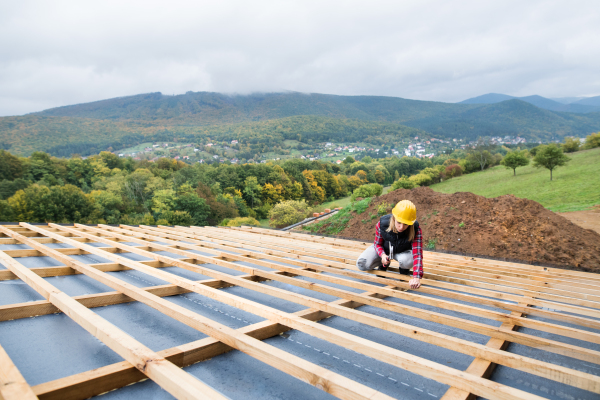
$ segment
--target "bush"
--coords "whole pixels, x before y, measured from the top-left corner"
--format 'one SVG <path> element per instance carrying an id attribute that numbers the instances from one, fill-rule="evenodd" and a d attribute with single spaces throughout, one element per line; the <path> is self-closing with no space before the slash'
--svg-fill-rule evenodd
<path id="1" fill-rule="evenodd" d="M 564 142 L 561 146 L 564 152 L 567 153 L 575 152 L 579 151 L 581 144 L 579 139 L 576 139 L 572 137 L 565 137 Z"/>
<path id="2" fill-rule="evenodd" d="M 380 196 L 383 190 L 383 186 L 376 183 L 371 183 L 373 184 L 368 184 L 360 186 L 359 188 L 355 189 L 351 197 L 351 201 L 354 202 L 358 198 L 369 198 L 375 196 Z"/>
<path id="3" fill-rule="evenodd" d="M 433 180 L 431 176 L 426 174 L 420 173 L 410 177 L 409 180 L 415 184 L 415 186 L 426 186 L 432 183 Z"/>
<path id="4" fill-rule="evenodd" d="M 598 147 L 600 147 L 600 132 L 596 132 L 598 133 L 593 133 L 587 136 L 586 139 L 583 149 L 590 149 Z"/>
<path id="5" fill-rule="evenodd" d="M 260 225 L 259 221 L 253 218 L 249 217 L 236 217 L 238 218 L 228 219 L 228 223 L 224 226 L 235 227 L 236 227 L 244 225 L 256 226 L 260 226 Z"/>
<path id="6" fill-rule="evenodd" d="M 351 210 L 356 212 L 358 214 L 365 212 L 367 208 L 368 208 L 371 201 L 371 198 L 366 198 L 364 199 L 356 202 L 351 205 Z"/>
<path id="7" fill-rule="evenodd" d="M 169 211 L 171 210 L 161 213 L 159 221 L 164 220 L 168 221 L 169 225 L 173 225 L 188 226 L 194 225 L 194 220 L 192 216 L 186 211 Z"/>
<path id="8" fill-rule="evenodd" d="M 445 169 L 444 174 L 447 178 L 451 178 L 461 176 L 463 172 L 462 168 L 457 164 L 451 164 L 453 165 L 448 165 Z"/>
<path id="9" fill-rule="evenodd" d="M 409 179 L 404 176 L 403 177 L 394 182 L 391 186 L 391 190 L 396 190 L 401 188 L 406 189 L 413 189 L 415 186 L 414 182 L 410 181 Z"/>
<path id="10" fill-rule="evenodd" d="M 269 211 L 269 225 L 278 228 L 288 226 L 304 220 L 311 211 L 307 203 L 303 200 L 299 201 L 295 200 L 287 200 L 289 201 L 284 201 L 277 204 Z"/>

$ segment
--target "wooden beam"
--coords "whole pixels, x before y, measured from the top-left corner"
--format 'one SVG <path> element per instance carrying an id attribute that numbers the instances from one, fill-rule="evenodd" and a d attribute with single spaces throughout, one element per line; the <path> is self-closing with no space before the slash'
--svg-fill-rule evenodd
<path id="1" fill-rule="evenodd" d="M 100 282 L 177 320 L 251 356 L 331 394 L 343 398 L 378 398 L 385 399 L 389 397 L 363 385 L 255 339 L 180 306 L 140 289 L 113 276 L 89 267 L 81 262 L 69 258 L 59 253 L 55 253 L 50 249 L 44 249 L 43 246 L 22 237 L 19 240 L 72 267 Z M 177 276 L 113 254 L 104 252 L 94 247 L 64 238 L 54 233 L 28 224 L 21 223 L 26 227 L 39 233 L 98 255 L 107 256 L 112 260 L 134 269 L 170 282 L 184 288 L 197 292 L 206 290 L 219 292 L 219 291 Z M 70 229 L 52 224 L 57 229 Z M 115 246 L 126 246 L 116 242 Z"/>
<path id="2" fill-rule="evenodd" d="M 600 330 L 600 321 L 588 319 L 545 310 L 529 309 L 501 301 L 497 301 L 455 292 L 454 293 L 430 287 L 431 280 L 424 280 L 421 288 L 418 292 L 441 296 L 478 304 L 483 304 L 511 311 L 525 312 L 543 317 L 572 323 Z M 174 233 L 163 233 L 166 231 L 148 230 L 152 235 L 139 228 L 128 227 L 127 229 L 141 234 L 137 236 L 153 240 L 171 238 L 180 241 L 190 242 L 195 245 L 213 249 L 219 249 L 236 251 L 235 246 L 230 246 L 203 242 L 196 240 L 197 236 L 189 235 L 176 231 L 168 231 Z M 240 261 L 250 258 L 254 259 L 267 259 L 299 266 L 319 269 L 323 272 L 327 272 L 335 274 L 347 274 L 327 269 L 322 269 L 303 262 L 299 262 L 285 258 L 286 254 L 281 252 L 272 252 L 268 254 L 249 251 L 242 255 L 229 256 Z M 466 308 L 452 303 L 449 309 L 466 312 L 470 314 L 474 312 L 487 318 L 506 318 L 505 314 L 484 311 L 480 309 Z M 366 277 L 362 274 L 353 273 L 347 275 L 362 280 L 370 280 L 383 283 L 376 278 Z M 510 296 L 499 296 L 502 300 L 521 301 L 522 297 Z M 465 288 L 451 287 L 446 284 L 438 284 L 434 282 L 434 285 L 453 290 L 463 290 Z M 110 231 L 123 233 L 124 229 L 109 227 Z M 271 263 L 260 264 L 275 269 L 281 268 Z M 549 307 L 549 304 L 535 301 L 534 304 L 543 307 Z M 206 252 L 223 255 L 223 253 L 211 250 L 201 249 Z M 481 294 L 493 297 L 492 293 L 478 291 L 476 294 Z M 185 245 L 174 246 L 173 242 L 173 247 L 186 248 Z M 382 275 L 393 276 L 390 272 Z M 361 286 L 354 287 L 370 290 Z M 403 288 L 408 288 L 408 285 L 404 284 Z M 568 309 L 572 312 L 576 310 L 572 308 Z M 395 283 L 398 287 L 403 285 Z M 394 274 L 394 278 L 400 275 Z M 434 303 L 436 307 L 441 305 Z M 432 299 L 425 299 L 426 302 Z"/>
<path id="3" fill-rule="evenodd" d="M 185 237 L 187 242 L 191 238 L 193 242 L 204 247 L 223 248 L 235 251 L 234 247 L 259 251 L 263 253 L 262 258 L 272 259 L 267 255 L 273 255 L 286 258 L 285 262 L 293 265 L 304 266 L 308 264 L 288 259 L 291 258 L 305 259 L 301 257 L 295 257 L 285 252 L 268 250 L 268 249 L 245 245 L 237 246 L 225 241 L 201 235 L 186 228 L 153 227 L 143 226 L 144 229 L 160 235 L 167 233 Z M 447 293 L 447 289 L 455 291 L 468 291 L 474 295 L 490 297 L 505 301 L 520 302 L 524 296 L 494 290 L 493 284 L 491 289 L 483 289 L 473 286 L 466 288 L 458 284 L 428 279 L 422 279 L 422 288 L 431 286 L 444 289 L 443 293 Z M 600 314 L 598 310 L 543 300 L 533 299 L 531 305 L 550 308 L 577 314 L 600 318 Z M 493 306 L 513 311 L 521 311 L 504 302 L 486 303 L 486 299 L 479 297 L 469 300 L 464 300 Z M 343 269 L 355 269 L 354 265 L 349 265 L 332 263 L 317 259 L 311 260 L 324 266 Z M 409 278 L 396 274 L 381 272 L 376 274 L 407 281 Z M 121 225 L 123 229 L 139 232 L 142 229 Z M 373 278 L 362 275 L 360 279 L 368 280 L 379 283 L 383 283 Z M 544 316 L 555 320 L 558 315 L 550 316 Z M 294 252 L 294 248 L 288 247 L 288 251 Z M 533 308 L 530 313 L 538 313 Z"/>
<path id="4" fill-rule="evenodd" d="M 428 376 L 433 373 L 443 382 L 456 382 L 463 384 L 463 378 L 457 376 L 454 369 L 445 370 L 447 367 L 359 338 L 349 334 L 316 324 L 312 324 L 275 309 L 225 293 L 217 293 L 209 289 L 194 287 L 193 282 L 155 270 L 149 271 L 140 265 L 139 270 L 184 287 L 188 287 L 196 292 L 222 302 L 262 316 L 303 331 L 325 340 L 331 341 L 337 344 L 342 344 L 368 356 L 374 357 L 402 368 L 410 366 L 410 370 Z M 182 265 L 174 259 L 148 252 L 141 251 L 134 247 L 122 244 L 117 244 L 121 249 L 163 261 L 173 262 L 177 266 Z M 489 391 L 489 386 L 486 390 L 487 380 L 473 382 L 468 379 L 469 383 L 465 382 L 464 387 L 470 387 L 479 390 L 488 392 L 487 396 L 497 396 Z M 588 377 L 580 376 L 580 381 L 585 387 L 600 391 L 600 382 L 594 383 L 595 376 Z M 135 268 L 135 262 L 123 260 L 126 265 Z M 108 256 L 116 261 L 122 257 L 112 254 Z M 241 285 L 252 282 L 237 282 Z M 131 238 L 130 241 L 137 242 L 136 239 Z M 56 226 L 59 229 L 70 229 Z M 453 374 L 451 378 L 446 375 Z M 79 244 L 83 249 L 84 244 Z M 115 237 L 121 237 L 117 233 Z M 574 374 L 580 374 L 577 370 Z M 199 268 L 193 264 L 192 267 Z M 204 268 L 201 273 L 205 273 Z"/>
<path id="5" fill-rule="evenodd" d="M 466 372 L 486 378 L 490 377 L 496 367 L 495 363 L 477 357 L 466 370 Z M 458 389 L 451 386 L 441 399 L 442 400 L 475 400 L 476 396 L 469 392 Z M 491 338 L 485 346 L 498 349 L 499 350 L 505 350 L 509 343 L 507 341 Z M 509 330 L 514 330 L 518 328 L 517 326 L 507 323 L 503 323 L 500 329 Z M 527 306 L 527 303 L 520 303 L 526 306 Z"/>
<path id="6" fill-rule="evenodd" d="M 34 400 L 38 399 L 31 387 L 28 384 L 3 348 L 4 347 L 0 346 L 0 399 L 7 400 Z"/>
<path id="7" fill-rule="evenodd" d="M 359 301 L 364 301 L 370 305 L 459 328 L 507 340 L 506 333 L 487 325 L 399 304 L 373 299 L 364 300 L 357 294 L 313 283 L 308 283 L 301 281 L 286 281 L 286 277 L 278 276 L 269 277 L 268 272 L 223 261 L 213 261 L 214 263 L 248 273 L 257 274 L 264 277 L 328 294 L 338 297 Z M 589 361 L 597 359 L 600 353 L 574 346 L 529 335 L 514 333 L 511 341 L 529 346 L 542 348 L 545 350 Z M 406 296 L 413 296 L 403 292 L 381 288 L 359 282 L 345 280 L 325 275 L 321 275 L 254 259 L 246 260 L 254 263 L 287 272 L 295 272 L 296 274 L 356 288 L 364 290 L 371 290 L 387 296 L 397 297 L 412 301 L 421 301 Z M 561 331 L 563 335 L 572 336 L 573 332 L 577 337 L 594 341 L 599 341 L 598 335 L 587 331 L 571 330 L 563 331 L 563 327 L 556 326 L 551 324 L 540 324 L 536 321 L 517 320 L 513 317 L 500 314 L 505 318 L 502 322 L 512 322 L 517 324 L 532 327 L 528 324 L 534 324 L 536 329 Z M 174 265 L 221 279 L 220 273 L 203 269 L 182 263 Z M 175 249 L 170 252 L 193 257 L 202 261 L 204 256 Z M 396 282 L 385 279 L 380 279 L 380 283 L 398 284 Z M 155 254 L 139 252 L 139 254 L 159 259 Z M 182 243 L 177 247 L 190 248 L 188 244 Z M 310 268 L 318 268 L 311 264 Z M 176 259 L 169 261 L 175 263 Z M 136 241 L 130 237 L 130 241 Z M 358 280 L 362 276 L 358 275 Z"/>
<path id="8" fill-rule="evenodd" d="M 109 347 L 178 399 L 225 399 L 222 395 L 157 354 L 103 318 L 93 312 L 30 271 L 24 266 L 0 251 L 0 261 L 10 270 L 74 321 Z M 28 245 L 44 246 L 0 226 L 0 231 Z M 48 253 L 52 253 L 52 249 L 47 249 Z"/>
<path id="9" fill-rule="evenodd" d="M 579 372 L 564 370 L 558 371 L 554 365 L 514 355 L 459 339 L 440 334 L 430 331 L 358 311 L 329 305 L 325 302 L 280 289 L 258 284 L 254 282 L 244 282 L 235 277 L 223 273 L 210 271 L 205 268 L 195 267 L 198 272 L 207 275 L 211 274 L 230 283 L 263 293 L 290 301 L 365 324 L 439 346 L 521 370 L 565 383 L 578 385 L 574 382 L 579 382 L 590 390 L 596 383 L 590 385 L 588 381 L 598 380 L 596 390 L 600 390 L 600 380 L 592 376 L 581 376 Z M 314 283 L 308 283 L 284 276 L 273 276 L 273 273 L 257 270 L 252 272 L 264 277 L 299 286 L 310 289 L 314 287 Z M 183 244 L 176 246 L 176 242 L 163 238 L 163 242 L 172 244 L 173 248 L 182 247 L 196 249 L 193 245 Z M 200 259 L 206 256 L 198 256 L 185 251 L 176 249 L 171 251 L 181 255 L 191 255 Z M 145 241 L 130 236 L 128 241 L 144 245 Z M 334 288 L 330 294 L 345 298 L 345 293 L 336 293 Z M 112 233 L 124 240 L 127 236 L 123 236 L 113 231 Z M 87 228 L 98 232 L 97 228 Z M 160 239 L 151 235 L 152 239 Z M 141 255 L 146 255 L 145 253 L 137 252 Z"/>

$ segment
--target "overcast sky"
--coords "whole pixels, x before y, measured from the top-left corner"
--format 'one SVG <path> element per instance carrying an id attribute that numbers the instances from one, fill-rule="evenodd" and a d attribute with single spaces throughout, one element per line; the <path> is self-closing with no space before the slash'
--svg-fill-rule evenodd
<path id="1" fill-rule="evenodd" d="M 247 1 L 26 1 L 0 1 L 0 116 L 19 115 L 58 106 L 149 92 L 179 94 L 188 91 L 213 91 L 231 93 L 267 92 L 287 90 L 349 95 L 382 95 L 414 99 L 453 102 L 491 92 L 521 96 L 537 94 L 547 97 L 587 96 L 600 95 L 600 1 L 471 0 L 447 1 L 326 1 Z"/>

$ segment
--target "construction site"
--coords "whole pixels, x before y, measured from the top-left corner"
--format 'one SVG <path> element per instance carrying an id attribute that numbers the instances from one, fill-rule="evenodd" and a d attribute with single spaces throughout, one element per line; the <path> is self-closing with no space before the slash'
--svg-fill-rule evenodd
<path id="1" fill-rule="evenodd" d="M 588 257 L 578 262 L 587 270 L 558 268 L 429 251 L 424 252 L 424 277 L 418 290 L 408 287 L 409 276 L 399 274 L 395 263 L 388 271 L 359 271 L 355 265 L 359 254 L 374 242 L 364 239 L 346 239 L 253 227 L 189 227 L 20 223 L 0 226 L 0 398 L 12 400 L 39 399 L 73 400 L 95 397 L 102 399 L 366 399 L 537 399 L 596 400 L 600 398 L 600 274 L 589 272 L 594 260 Z M 443 237 L 450 245 L 456 230 Z M 483 221 L 490 233 L 494 223 Z M 443 204 L 434 206 L 444 216 Z M 477 204 L 463 205 L 477 211 Z"/>

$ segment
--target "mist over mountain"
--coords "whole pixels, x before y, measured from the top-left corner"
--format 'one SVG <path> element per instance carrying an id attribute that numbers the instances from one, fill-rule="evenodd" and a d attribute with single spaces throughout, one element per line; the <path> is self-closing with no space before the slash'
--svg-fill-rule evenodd
<path id="1" fill-rule="evenodd" d="M 66 151 L 64 146 L 92 147 L 100 149 L 153 140 L 167 140 L 179 137 L 188 140 L 216 137 L 226 140 L 253 137 L 255 141 L 262 134 L 285 138 L 300 136 L 307 140 L 341 140 L 347 132 L 349 140 L 358 141 L 365 137 L 376 138 L 378 131 L 395 132 L 407 132 L 407 127 L 419 129 L 439 138 L 459 138 L 474 140 L 481 136 L 521 136 L 530 141 L 544 141 L 561 139 L 565 136 L 583 137 L 600 129 L 600 112 L 577 113 L 552 110 L 548 107 L 596 107 L 584 104 L 563 104 L 538 96 L 529 96 L 521 99 L 499 94 L 489 94 L 457 104 L 377 96 L 342 96 L 312 93 L 308 94 L 293 92 L 232 95 L 210 92 L 189 92 L 175 96 L 152 93 L 116 98 L 50 109 L 22 116 L 0 118 L 0 146 L 20 154 L 27 154 L 37 150 L 49 151 L 63 145 L 62 154 Z"/>

